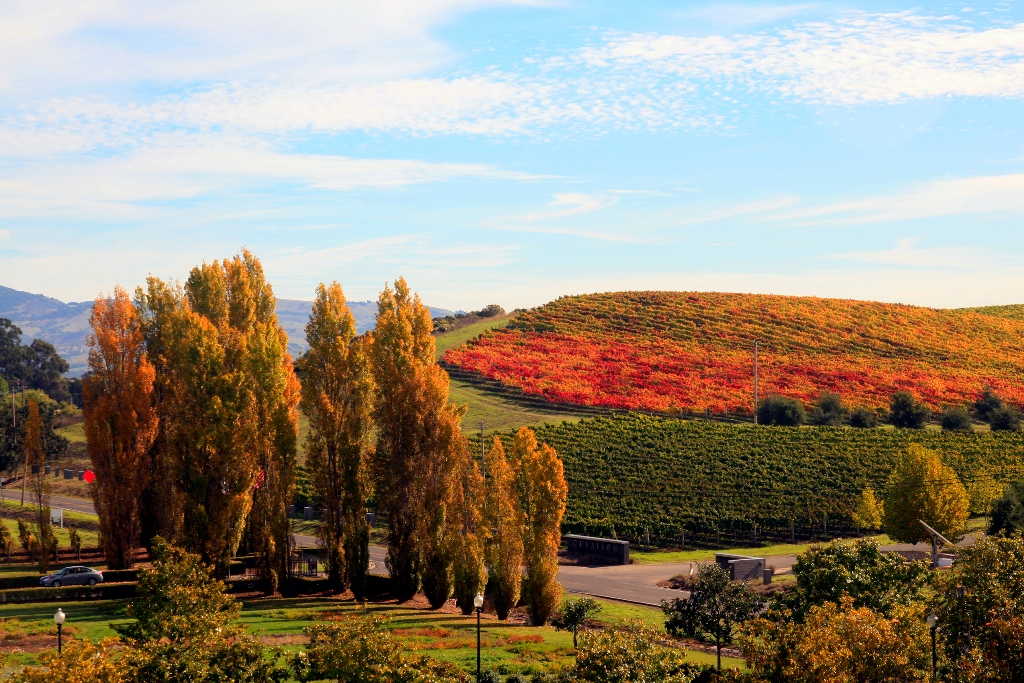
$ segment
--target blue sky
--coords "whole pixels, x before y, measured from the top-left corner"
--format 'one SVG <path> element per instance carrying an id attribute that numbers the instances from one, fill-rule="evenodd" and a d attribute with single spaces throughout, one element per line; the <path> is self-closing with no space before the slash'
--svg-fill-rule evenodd
<path id="1" fill-rule="evenodd" d="M 351 299 L 374 298 L 384 282 L 402 274 L 433 305 L 470 310 L 495 301 L 508 308 L 540 304 L 563 294 L 626 289 L 694 289 L 822 295 L 947 306 L 1024 302 L 1024 5 L 1014 2 L 951 4 L 736 3 L 424 0 L 383 3 L 349 2 L 128 2 L 53 3 L 13 0 L 0 6 L 0 284 L 69 300 L 88 300 L 120 283 L 132 288 L 149 274 L 181 278 L 192 265 L 249 247 L 262 259 L 279 297 L 310 299 L 317 282 L 338 279 Z"/>

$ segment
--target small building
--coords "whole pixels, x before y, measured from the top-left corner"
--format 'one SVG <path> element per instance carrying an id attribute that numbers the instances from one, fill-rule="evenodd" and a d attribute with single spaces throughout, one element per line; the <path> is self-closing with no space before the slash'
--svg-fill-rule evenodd
<path id="1" fill-rule="evenodd" d="M 740 581 L 762 580 L 764 576 L 764 570 L 766 566 L 766 559 L 757 557 L 730 554 L 716 553 L 715 558 L 716 564 L 726 569 L 729 573 L 731 580 Z"/>

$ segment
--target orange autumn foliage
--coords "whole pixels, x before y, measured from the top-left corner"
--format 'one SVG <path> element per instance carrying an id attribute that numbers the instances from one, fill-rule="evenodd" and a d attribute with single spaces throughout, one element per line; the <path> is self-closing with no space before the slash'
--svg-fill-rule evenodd
<path id="1" fill-rule="evenodd" d="M 92 334 L 88 337 L 90 374 L 83 381 L 84 425 L 89 456 L 97 478 L 93 485 L 93 497 L 100 521 L 101 536 L 108 563 L 114 570 L 131 567 L 140 534 L 139 498 L 148 481 L 149 451 L 157 435 L 158 419 L 151 401 L 155 372 L 144 351 L 144 338 L 137 312 L 126 292 L 118 286 L 111 298 L 96 298 L 90 320 Z"/>
<path id="2" fill-rule="evenodd" d="M 949 310 L 863 301 L 766 295 L 654 291 L 569 296 L 520 314 L 506 327 L 446 353 L 445 362 L 555 402 L 668 412 L 750 412 L 752 384 L 752 348 L 754 340 L 760 341 L 759 376 L 761 395 L 780 394 L 811 404 L 823 389 L 840 393 L 848 405 L 885 408 L 894 392 L 907 389 L 934 409 L 944 405 L 971 402 L 988 386 L 1012 404 L 1024 405 L 1024 384 L 1018 378 L 1024 362 L 1024 321 L 1001 309 Z"/>

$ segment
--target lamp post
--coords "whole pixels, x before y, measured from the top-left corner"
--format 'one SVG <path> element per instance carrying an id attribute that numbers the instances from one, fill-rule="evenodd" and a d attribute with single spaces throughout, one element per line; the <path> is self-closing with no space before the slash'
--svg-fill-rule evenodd
<path id="1" fill-rule="evenodd" d="M 484 601 L 484 596 L 479 593 L 474 598 L 473 602 L 477 615 L 477 681 L 479 681 L 481 676 L 481 617 Z"/>
<path id="2" fill-rule="evenodd" d="M 58 644 L 58 654 L 61 654 L 62 650 L 62 626 L 65 620 L 65 613 L 63 613 L 62 609 L 58 608 L 58 609 L 54 616 L 54 622 L 57 628 Z"/>
<path id="3" fill-rule="evenodd" d="M 931 633 L 932 659 L 933 680 L 936 679 L 937 661 L 936 636 L 938 617 L 933 610 L 926 619 L 926 621 Z"/>

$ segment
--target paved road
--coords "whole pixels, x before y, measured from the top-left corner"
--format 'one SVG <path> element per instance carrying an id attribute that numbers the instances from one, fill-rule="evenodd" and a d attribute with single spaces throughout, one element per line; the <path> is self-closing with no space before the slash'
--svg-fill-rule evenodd
<path id="1" fill-rule="evenodd" d="M 91 500 L 54 495 L 50 499 L 50 508 L 59 508 L 86 514 L 95 515 L 96 513 L 94 504 Z M 15 490 L 11 489 L 4 489 L 4 497 L 7 501 L 20 502 L 21 498 L 21 493 L 20 489 Z M 25 497 L 25 501 L 26 505 L 35 504 L 35 494 L 26 490 Z"/>
<path id="2" fill-rule="evenodd" d="M 659 587 L 657 583 L 681 574 L 696 573 L 696 562 L 600 567 L 560 566 L 558 577 L 566 592 L 660 607 L 661 600 L 686 597 L 688 593 Z M 61 496 L 51 496 L 51 506 L 88 514 L 96 514 L 92 501 Z M 388 572 L 385 565 L 386 548 L 372 545 L 369 550 L 372 573 L 386 576 Z M 778 570 L 790 567 L 796 560 L 796 555 L 781 555 L 767 558 L 768 566 Z M 900 551 L 915 550 L 930 553 L 930 544 L 920 543 L 915 545 L 903 544 L 882 547 L 886 551 Z M 316 537 L 294 534 L 296 545 L 301 548 L 316 547 Z M 8 500 L 20 500 L 20 491 L 6 490 L 5 494 Z M 957 545 L 972 546 L 975 540 L 968 536 Z M 34 496 L 26 491 L 26 503 L 34 502 Z"/>

